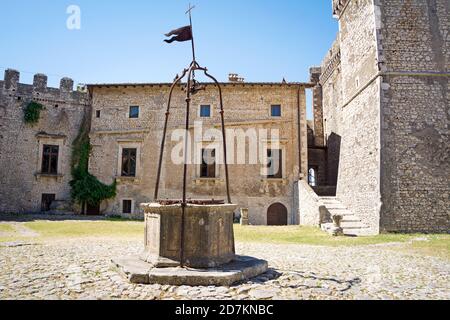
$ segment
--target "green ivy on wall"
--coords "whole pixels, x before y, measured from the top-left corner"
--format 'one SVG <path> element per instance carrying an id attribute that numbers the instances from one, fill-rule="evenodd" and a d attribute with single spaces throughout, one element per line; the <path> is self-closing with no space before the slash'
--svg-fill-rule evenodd
<path id="1" fill-rule="evenodd" d="M 91 147 L 89 136 L 89 130 L 86 124 L 86 118 L 78 136 L 73 143 L 72 158 L 72 180 L 70 183 L 72 200 L 81 205 L 83 215 L 86 211 L 86 205 L 97 206 L 104 200 L 114 198 L 116 195 L 116 180 L 110 185 L 106 185 L 99 181 L 96 177 L 89 173 L 88 166 Z"/>
<path id="2" fill-rule="evenodd" d="M 32 101 L 25 107 L 24 112 L 24 119 L 26 123 L 31 124 L 36 124 L 39 120 L 40 116 L 40 112 L 44 107 L 40 104 L 36 102 Z"/>

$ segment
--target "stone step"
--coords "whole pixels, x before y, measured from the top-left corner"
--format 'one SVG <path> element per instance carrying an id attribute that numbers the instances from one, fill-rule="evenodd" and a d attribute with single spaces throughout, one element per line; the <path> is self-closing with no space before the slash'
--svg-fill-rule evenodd
<path id="1" fill-rule="evenodd" d="M 342 203 L 338 201 L 322 200 L 321 201 L 322 203 L 328 205 L 343 205 Z"/>
<path id="2" fill-rule="evenodd" d="M 337 197 L 329 197 L 321 196 L 323 197 L 319 196 L 320 199 L 325 200 L 338 200 Z"/>
<path id="3" fill-rule="evenodd" d="M 345 236 L 370 236 L 371 234 L 370 229 L 366 227 L 360 223 L 359 226 L 347 227 L 343 227 L 343 232 Z M 326 223 L 321 225 L 321 229 L 325 232 L 326 232 L 330 233 L 333 227 L 334 227 L 333 223 Z"/>
<path id="4" fill-rule="evenodd" d="M 345 235 L 350 236 L 365 236 L 370 235 L 370 229 L 365 226 L 360 219 L 355 215 L 344 205 L 335 197 L 320 197 L 320 200 L 329 212 L 331 216 L 338 215 L 342 216 L 341 226 Z M 322 230 L 331 234 L 334 227 L 334 223 L 329 222 L 321 224 L 321 228 Z"/>
<path id="5" fill-rule="evenodd" d="M 333 227 L 333 223 L 325 223 L 321 225 L 321 229 L 326 232 Z"/>
<path id="6" fill-rule="evenodd" d="M 320 200 L 324 203 L 339 203 L 341 202 L 336 199 L 326 199 L 320 198 Z"/>
<path id="7" fill-rule="evenodd" d="M 360 218 L 359 218 L 356 216 L 352 214 L 348 214 L 350 215 L 344 215 L 343 218 L 342 222 L 361 222 Z"/>
<path id="8" fill-rule="evenodd" d="M 327 208 L 331 215 L 340 215 L 344 216 L 355 215 L 352 212 L 346 209 Z"/>
<path id="9" fill-rule="evenodd" d="M 351 229 L 364 228 L 366 227 L 362 224 L 360 220 L 356 221 L 345 221 L 341 222 L 341 226 L 344 230 L 347 229 Z"/>
<path id="10" fill-rule="evenodd" d="M 370 229 L 365 227 L 363 228 L 357 228 L 351 229 L 345 228 L 344 231 L 344 235 L 349 236 L 371 236 L 372 234 L 372 233 Z"/>
<path id="11" fill-rule="evenodd" d="M 324 204 L 327 209 L 332 210 L 334 209 L 339 210 L 347 210 L 347 207 L 346 207 L 341 204 Z"/>

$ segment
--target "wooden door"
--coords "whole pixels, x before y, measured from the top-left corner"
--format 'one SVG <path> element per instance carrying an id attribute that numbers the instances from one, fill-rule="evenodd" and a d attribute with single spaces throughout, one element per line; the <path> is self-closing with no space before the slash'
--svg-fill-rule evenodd
<path id="1" fill-rule="evenodd" d="M 267 225 L 272 226 L 284 226 L 288 224 L 288 213 L 287 209 L 283 204 L 279 203 L 276 203 L 271 205 L 268 209 L 267 216 Z"/>

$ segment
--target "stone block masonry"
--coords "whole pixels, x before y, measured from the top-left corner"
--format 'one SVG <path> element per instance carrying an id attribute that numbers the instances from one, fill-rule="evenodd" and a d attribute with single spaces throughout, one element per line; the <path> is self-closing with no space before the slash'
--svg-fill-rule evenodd
<path id="1" fill-rule="evenodd" d="M 450 232 L 449 199 L 449 139 L 450 97 L 449 93 L 450 57 L 448 34 L 450 22 L 450 3 L 445 0 L 359 0 L 333 0 L 334 16 L 339 19 L 340 29 L 337 39 L 322 64 L 322 74 L 319 79 L 323 89 L 323 106 L 324 130 L 327 150 L 328 182 L 337 184 L 337 197 L 374 232 L 382 231 L 405 232 Z"/>
<path id="2" fill-rule="evenodd" d="M 42 197 L 46 194 L 58 201 L 70 203 L 70 188 L 71 172 L 70 168 L 72 143 L 78 134 L 82 119 L 89 110 L 90 102 L 88 94 L 73 91 L 73 80 L 68 78 L 62 79 L 60 88 L 47 88 L 47 77 L 41 73 L 34 76 L 33 85 L 20 84 L 20 72 L 10 69 L 5 72 L 4 81 L 0 81 L 0 212 L 5 213 L 39 212 L 42 208 Z M 42 154 L 44 145 L 58 146 L 57 172 L 50 174 L 42 173 Z M 40 113 L 39 122 L 35 125 L 25 124 L 23 108 L 31 101 L 41 103 L 45 107 Z"/>
<path id="3" fill-rule="evenodd" d="M 418 0 L 412 1 L 386 0 L 377 1 L 380 27 L 377 31 L 379 35 L 379 47 L 382 70 L 385 74 L 381 88 L 381 105 L 382 115 L 381 124 L 382 158 L 381 169 L 383 205 L 381 209 L 381 229 L 387 231 L 430 232 L 450 232 L 449 188 L 450 166 L 450 147 L 449 134 L 450 112 L 450 43 L 448 39 L 450 24 L 450 3 L 445 0 Z"/>
<path id="4" fill-rule="evenodd" d="M 85 120 L 89 122 L 92 150 L 89 161 L 90 171 L 105 184 L 117 179 L 117 198 L 101 203 L 100 208 L 91 208 L 95 212 L 135 217 L 143 215 L 138 204 L 152 201 L 161 136 L 169 84 L 117 85 L 89 86 L 89 93 L 73 91 L 73 79 L 63 78 L 59 89 L 47 88 L 47 77 L 43 74 L 35 75 L 32 85 L 21 84 L 19 71 L 7 70 L 4 81 L 0 82 L 0 130 L 1 159 L 0 212 L 38 212 L 52 208 L 63 208 L 70 211 L 75 210 L 70 200 L 72 144 Z M 274 142 L 270 135 L 257 142 L 256 151 L 251 148 L 249 140 L 243 141 L 246 155 L 245 164 L 238 163 L 230 167 L 233 199 L 241 208 L 249 208 L 249 224 L 267 224 L 269 207 L 274 204 L 281 204 L 287 212 L 280 212 L 287 224 L 295 224 L 299 221 L 294 200 L 294 182 L 307 173 L 306 88 L 313 86 L 308 83 L 223 83 L 227 127 L 244 132 L 248 130 L 279 130 L 280 135 Z M 198 166 L 192 165 L 189 169 L 190 182 L 187 190 L 191 197 L 204 198 L 223 198 L 225 189 L 222 165 L 217 165 L 215 178 L 201 178 Z M 205 91 L 193 97 L 192 122 L 202 120 L 205 131 L 212 128 L 219 128 L 218 95 L 213 85 L 208 84 Z M 172 163 L 170 157 L 172 149 L 178 142 L 170 142 L 167 148 L 162 174 L 161 193 L 165 197 L 178 199 L 181 195 L 181 167 Z M 264 154 L 275 142 L 282 151 L 282 176 L 278 179 L 270 179 L 263 175 L 260 153 Z M 169 133 L 184 126 L 184 94 L 176 89 L 169 125 Z M 122 171 L 122 150 L 129 148 L 136 150 L 136 176 L 123 176 Z M 44 108 L 36 125 L 26 124 L 23 119 L 23 109 L 32 101 L 42 104 Z M 44 149 L 52 146 L 58 169 L 54 172 L 43 172 Z M 201 118 L 200 105 L 210 105 L 212 115 L 208 118 Z M 235 163 L 244 151 L 238 149 L 240 141 L 236 138 L 229 148 L 236 150 Z M 247 164 L 251 152 L 257 152 L 257 164 Z M 281 106 L 281 116 L 270 114 L 273 105 Z M 137 118 L 130 117 L 130 109 L 133 105 L 139 109 Z M 215 141 L 209 141 L 202 141 L 209 145 Z"/>
<path id="5" fill-rule="evenodd" d="M 224 100 L 226 128 L 244 132 L 266 130 L 269 135 L 271 130 L 279 130 L 279 138 L 274 140 L 269 136 L 257 141 L 256 151 L 252 146 L 248 136 L 243 142 L 244 148 L 238 148 L 241 143 L 238 139 L 228 140 L 228 150 L 230 154 L 235 150 L 233 164 L 229 165 L 232 200 L 241 208 L 248 208 L 249 223 L 255 225 L 267 224 L 269 206 L 279 203 L 286 207 L 287 214 L 285 218 L 288 224 L 298 224 L 298 216 L 294 199 L 294 183 L 300 178 L 299 162 L 305 177 L 307 172 L 306 115 L 306 99 L 305 90 L 311 84 L 255 83 L 224 83 L 222 88 Z M 118 182 L 118 197 L 102 204 L 101 210 L 106 213 L 123 214 L 123 201 L 130 200 L 132 204 L 132 215 L 140 214 L 139 204 L 152 201 L 156 178 L 158 160 L 168 94 L 170 84 L 114 85 L 90 85 L 93 101 L 93 114 L 91 132 L 91 138 L 93 149 L 89 170 L 105 183 L 110 183 L 116 178 Z M 180 141 L 171 141 L 171 135 L 174 129 L 184 129 L 185 113 L 184 93 L 177 88 L 174 92 L 161 178 L 160 193 L 162 198 L 176 199 L 181 197 L 182 183 L 181 179 L 183 166 L 173 163 L 171 159 L 172 150 Z M 194 137 L 194 121 L 203 121 L 203 135 L 210 128 L 220 128 L 220 115 L 218 111 L 218 92 L 212 84 L 206 84 L 206 90 L 195 95 L 192 100 L 190 134 Z M 202 179 L 198 165 L 189 165 L 188 171 L 187 197 L 225 199 L 224 165 L 216 165 L 215 177 Z M 270 179 L 262 174 L 263 165 L 259 160 L 254 164 L 248 163 L 251 157 L 267 153 L 267 149 L 276 141 L 282 151 L 282 177 L 278 179 Z M 121 151 L 125 148 L 133 148 L 137 150 L 137 168 L 135 177 L 121 177 Z M 215 144 L 204 136 L 193 138 L 192 154 L 198 153 L 200 144 L 220 148 L 220 142 Z M 138 118 L 129 119 L 129 106 L 139 106 L 140 114 Z M 211 109 L 211 116 L 206 118 L 200 116 L 201 105 L 209 105 Z M 274 105 L 281 105 L 281 116 L 272 116 L 270 108 Z M 245 155 L 245 164 L 237 163 L 238 157 Z M 299 145 L 298 135 L 299 131 L 301 150 L 297 149 Z"/>

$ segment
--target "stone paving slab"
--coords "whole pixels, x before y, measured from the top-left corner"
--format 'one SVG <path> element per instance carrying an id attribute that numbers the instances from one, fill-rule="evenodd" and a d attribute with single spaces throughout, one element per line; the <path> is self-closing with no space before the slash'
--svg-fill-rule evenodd
<path id="1" fill-rule="evenodd" d="M 183 285 L 192 286 L 230 286 L 236 283 L 251 279 L 265 273 L 268 269 L 268 265 L 267 261 L 245 256 L 237 256 L 234 261 L 218 268 L 204 269 L 180 268 L 152 268 L 151 264 L 144 262 L 137 256 L 128 256 L 130 257 L 116 258 L 111 261 L 119 270 L 131 283 L 138 284 L 149 284 L 172 285 L 179 286 Z"/>
<path id="2" fill-rule="evenodd" d="M 170 299 L 206 300 L 214 299 L 239 300 L 279 299 L 283 300 L 322 299 L 356 300 L 377 299 L 450 299 L 450 263 L 447 259 L 420 255 L 402 250 L 401 246 L 388 245 L 335 247 L 253 243 L 236 243 L 237 254 L 268 260 L 269 266 L 267 272 L 252 279 L 230 286 L 201 286 L 143 285 L 131 283 L 117 272 L 111 263 L 111 258 L 141 254 L 143 248 L 142 239 L 91 238 L 93 239 L 75 239 L 53 240 L 37 245 L 0 247 L 0 299 L 30 299 L 34 300 L 49 299 L 100 299 L 104 300 L 125 299 L 137 300 Z"/>

